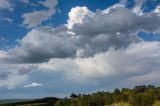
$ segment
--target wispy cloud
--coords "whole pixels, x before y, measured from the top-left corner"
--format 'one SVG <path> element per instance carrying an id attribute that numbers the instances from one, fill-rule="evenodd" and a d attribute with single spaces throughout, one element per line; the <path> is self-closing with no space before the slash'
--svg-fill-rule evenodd
<path id="1" fill-rule="evenodd" d="M 30 83 L 32 84 L 28 84 L 24 86 L 25 88 L 36 87 L 43 86 L 43 84 L 37 83 Z"/>

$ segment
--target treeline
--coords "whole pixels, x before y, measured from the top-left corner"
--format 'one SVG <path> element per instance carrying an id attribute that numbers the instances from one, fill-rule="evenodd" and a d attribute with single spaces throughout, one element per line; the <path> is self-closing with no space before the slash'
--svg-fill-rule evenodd
<path id="1" fill-rule="evenodd" d="M 116 89 L 112 92 L 103 92 L 105 91 L 89 94 L 74 94 L 73 92 L 69 98 L 57 99 L 59 98 L 51 98 L 39 99 L 37 102 L 36 100 L 31 102 L 24 103 L 17 103 L 10 105 L 6 105 L 9 106 L 16 106 L 20 105 L 27 106 L 111 106 L 111 104 L 120 103 L 126 103 L 131 105 L 129 106 L 152 106 L 155 102 L 160 101 L 160 87 L 156 87 L 151 85 L 146 86 L 145 85 L 141 86 L 137 86 L 132 89 L 126 88 L 122 88 L 121 90 L 117 89 Z M 24 105 L 24 104 L 28 104 L 29 105 Z M 159 106 L 160 106 L 160 105 L 156 105 Z M 123 106 L 122 104 L 121 106 Z"/>
<path id="2" fill-rule="evenodd" d="M 137 86 L 132 89 L 124 88 L 120 90 L 119 89 L 115 89 L 114 92 L 100 92 L 89 94 L 82 94 L 77 95 L 75 94 L 71 94 L 71 98 L 67 99 L 62 99 L 57 101 L 55 105 L 56 106 L 103 106 L 107 105 L 106 106 L 116 103 L 122 102 L 131 104 L 133 106 L 151 106 L 153 105 L 155 101 L 159 101 L 160 99 L 160 87 L 156 87 L 151 85 L 145 86 L 146 85 L 142 86 Z"/>

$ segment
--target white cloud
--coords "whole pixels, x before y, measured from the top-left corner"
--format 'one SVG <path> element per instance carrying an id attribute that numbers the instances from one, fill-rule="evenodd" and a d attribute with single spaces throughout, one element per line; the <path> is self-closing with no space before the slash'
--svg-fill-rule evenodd
<path id="1" fill-rule="evenodd" d="M 155 13 L 160 14 L 160 6 L 157 6 L 155 10 L 154 11 Z"/>
<path id="2" fill-rule="evenodd" d="M 88 17 L 92 16 L 93 18 L 94 15 L 95 14 L 86 7 L 85 6 L 81 7 L 77 6 L 77 7 L 72 8 L 70 12 L 68 13 L 69 17 L 68 21 L 67 19 L 68 23 L 67 26 L 70 30 L 72 28 L 74 24 L 82 23 L 84 17 L 85 19 L 86 16 L 90 16 Z"/>
<path id="3" fill-rule="evenodd" d="M 138 76 L 142 76 L 148 73 L 153 72 L 159 72 L 160 66 L 159 68 L 160 60 L 160 43 L 158 42 L 151 42 L 153 43 L 147 42 L 142 42 L 140 43 L 134 44 L 125 49 L 121 49 L 117 50 L 111 49 L 108 51 L 104 53 L 98 54 L 93 57 L 85 58 L 80 58 L 70 59 L 72 58 L 64 59 L 52 59 L 47 63 L 43 63 L 39 65 L 39 69 L 42 70 L 49 70 L 55 73 L 61 72 L 59 73 L 63 74 L 63 78 L 66 78 L 67 80 L 84 84 L 104 84 L 115 83 L 113 84 L 119 83 L 132 77 Z M 153 79 L 156 76 L 152 76 Z M 152 80 L 147 79 L 150 81 Z M 140 84 L 140 83 L 141 82 L 137 83 Z"/>
<path id="4" fill-rule="evenodd" d="M 13 11 L 12 5 L 11 4 L 9 0 L 0 0 L 0 9 L 9 9 L 7 10 Z"/>
<path id="5" fill-rule="evenodd" d="M 9 23 L 13 23 L 14 20 L 11 18 L 2 18 L 4 17 L 0 18 L 0 21 L 4 21 Z"/>
<path id="6" fill-rule="evenodd" d="M 143 13 L 141 9 L 141 6 L 137 5 L 139 6 L 134 7 L 132 10 L 134 13 L 140 16 L 144 14 Z"/>
<path id="7" fill-rule="evenodd" d="M 37 83 L 30 83 L 32 84 L 28 84 L 24 86 L 25 88 L 34 87 L 39 87 L 44 85 Z"/>
<path id="8" fill-rule="evenodd" d="M 113 9 L 121 7 L 125 7 L 123 4 L 119 3 L 117 4 L 116 4 L 107 8 L 108 9 L 104 9 L 102 12 L 102 14 L 107 14 Z"/>
<path id="9" fill-rule="evenodd" d="M 8 53 L 4 51 L 0 51 L 0 59 L 7 56 L 6 54 Z"/>
<path id="10" fill-rule="evenodd" d="M 56 9 L 55 8 L 57 4 L 57 0 L 47 0 L 41 3 L 43 4 L 43 5 L 48 8 L 47 10 L 33 11 L 34 12 L 24 13 L 22 16 L 22 18 L 24 18 L 23 24 L 27 27 L 31 28 L 41 24 L 43 21 L 47 20 L 53 16 L 56 12 Z"/>
<path id="11" fill-rule="evenodd" d="M 9 22 L 13 22 L 13 19 L 9 18 L 4 19 Z"/>

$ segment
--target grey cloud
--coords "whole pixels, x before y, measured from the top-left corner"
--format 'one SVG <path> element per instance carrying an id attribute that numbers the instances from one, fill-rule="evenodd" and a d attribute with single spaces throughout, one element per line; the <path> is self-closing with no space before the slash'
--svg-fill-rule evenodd
<path id="1" fill-rule="evenodd" d="M 143 30 L 150 32 L 157 33 L 159 33 L 160 31 L 160 25 L 159 27 L 160 23 L 160 16 L 158 16 L 158 14 L 151 13 L 149 14 L 145 13 L 140 17 L 138 23 L 139 21 L 137 28 Z"/>
<path id="2" fill-rule="evenodd" d="M 93 16 L 95 17 L 86 17 L 83 19 L 83 23 L 75 24 L 72 30 L 73 32 L 86 36 L 86 35 L 89 36 L 89 35 L 92 36 L 105 33 L 110 34 L 110 33 L 113 34 L 118 32 L 123 33 L 131 33 L 135 32 L 139 30 L 146 30 L 153 31 L 159 29 L 160 19 L 160 17 L 157 15 L 152 13 L 148 13 L 141 15 L 143 16 L 138 16 L 130 10 L 126 8 L 122 7 L 118 7 L 116 8 L 110 9 L 109 13 L 106 13 L 98 12 Z M 154 19 L 154 23 L 153 21 Z"/>
<path id="3" fill-rule="evenodd" d="M 36 27 L 36 26 L 41 24 L 43 21 L 47 20 L 53 16 L 56 12 L 55 7 L 57 4 L 57 0 L 47 0 L 43 2 L 42 1 L 42 5 L 43 5 L 49 9 L 45 10 L 35 11 L 27 13 L 26 13 L 22 15 L 22 18 L 24 18 L 23 25 L 24 25 L 29 28 Z"/>
<path id="4" fill-rule="evenodd" d="M 58 3 L 58 1 L 56 0 L 47 0 L 42 3 L 45 7 L 47 7 L 51 9 L 55 7 Z"/>
<path id="5" fill-rule="evenodd" d="M 22 14 L 24 15 L 22 16 L 25 20 L 24 19 L 23 24 L 30 28 L 34 27 L 41 24 L 42 21 L 46 20 L 50 17 L 55 13 L 55 10 L 43 10 L 39 11 L 36 11 L 29 13 Z"/>
<path id="6" fill-rule="evenodd" d="M 100 34 L 92 38 L 87 38 L 81 37 L 80 41 L 81 41 L 82 44 L 81 44 L 82 47 L 80 48 L 84 51 L 80 53 L 82 57 L 88 57 L 96 55 L 94 54 L 98 54 L 104 52 L 105 52 L 109 49 L 112 48 L 116 49 L 125 48 L 129 46 L 129 45 L 133 43 L 137 43 L 141 41 L 142 41 L 138 36 L 137 34 L 130 34 L 128 35 L 120 33 L 115 33 L 117 34 Z M 84 41 L 84 39 L 88 39 L 85 42 L 85 44 Z M 83 46 L 83 42 L 84 44 Z"/>
<path id="7" fill-rule="evenodd" d="M 9 0 L 0 0 L 0 9 L 6 9 L 12 11 L 13 10 L 12 5 Z"/>
<path id="8" fill-rule="evenodd" d="M 0 78 L 1 80 L 5 80 L 7 77 L 9 73 L 7 72 L 1 72 L 0 74 Z"/>
<path id="9" fill-rule="evenodd" d="M 74 45 L 75 39 L 71 37 L 67 37 L 69 36 L 66 32 L 64 27 L 58 28 L 43 27 L 39 27 L 39 28 L 34 29 L 23 38 L 20 42 L 20 46 L 18 46 L 9 52 L 10 57 L 5 59 L 5 61 L 13 62 L 17 62 L 21 63 L 25 62 L 26 63 L 35 63 L 47 61 L 51 58 L 61 58 L 72 57 L 75 55 L 76 51 L 76 45 Z"/>
<path id="10" fill-rule="evenodd" d="M 153 33 L 159 32 L 160 26 L 160 18 L 157 14 L 151 13 L 146 13 L 140 16 L 137 15 L 130 10 L 124 7 L 113 7 L 115 8 L 110 8 L 108 13 L 106 13 L 102 10 L 100 10 L 95 13 L 90 12 L 82 18 L 82 22 L 74 23 L 71 20 L 73 27 L 68 29 L 66 25 L 54 28 L 50 27 L 42 27 L 36 28 L 32 30 L 21 40 L 19 45 L 13 49 L 9 51 L 8 56 L 4 61 L 23 63 L 37 63 L 49 61 L 52 58 L 62 58 L 91 57 L 100 53 L 106 52 L 108 49 L 113 48 L 117 50 L 119 49 L 128 47 L 131 43 L 137 43 L 143 41 L 137 34 L 141 30 Z M 73 12 L 81 10 L 81 7 L 71 9 Z M 82 7 L 84 12 L 88 11 L 87 8 Z M 76 14 L 70 13 L 72 15 L 76 18 Z M 73 11 L 77 8 L 78 10 Z"/>
<path id="11" fill-rule="evenodd" d="M 113 34 L 118 32 L 122 32 L 122 33 L 126 32 L 130 30 L 132 30 L 133 26 L 135 26 L 138 17 L 133 13 L 131 12 L 132 11 L 123 7 L 119 7 L 117 8 L 111 9 L 109 13 L 101 13 L 104 11 L 100 11 L 96 13 L 95 13 L 94 17 L 86 17 L 83 19 L 83 23 L 75 24 L 72 30 L 72 31 L 85 36 L 89 36 L 90 35 L 92 37 L 99 34 L 105 34 L 103 33 L 111 34 L 109 33 Z"/>

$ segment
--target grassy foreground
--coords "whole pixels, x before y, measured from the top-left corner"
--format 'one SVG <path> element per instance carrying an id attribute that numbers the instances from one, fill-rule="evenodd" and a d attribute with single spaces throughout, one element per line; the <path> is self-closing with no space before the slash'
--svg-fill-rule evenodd
<path id="1" fill-rule="evenodd" d="M 115 103 L 110 106 L 134 106 L 128 103 L 121 102 L 119 103 Z M 160 101 L 156 101 L 152 106 L 160 106 Z M 110 105 L 106 105 L 104 106 L 108 106 Z"/>
<path id="2" fill-rule="evenodd" d="M 160 101 L 156 101 L 153 105 L 154 106 L 160 106 Z"/>
<path id="3" fill-rule="evenodd" d="M 121 102 L 119 103 L 115 103 L 110 106 L 132 106 L 128 103 Z M 107 106 L 107 105 L 106 104 L 106 106 Z"/>

